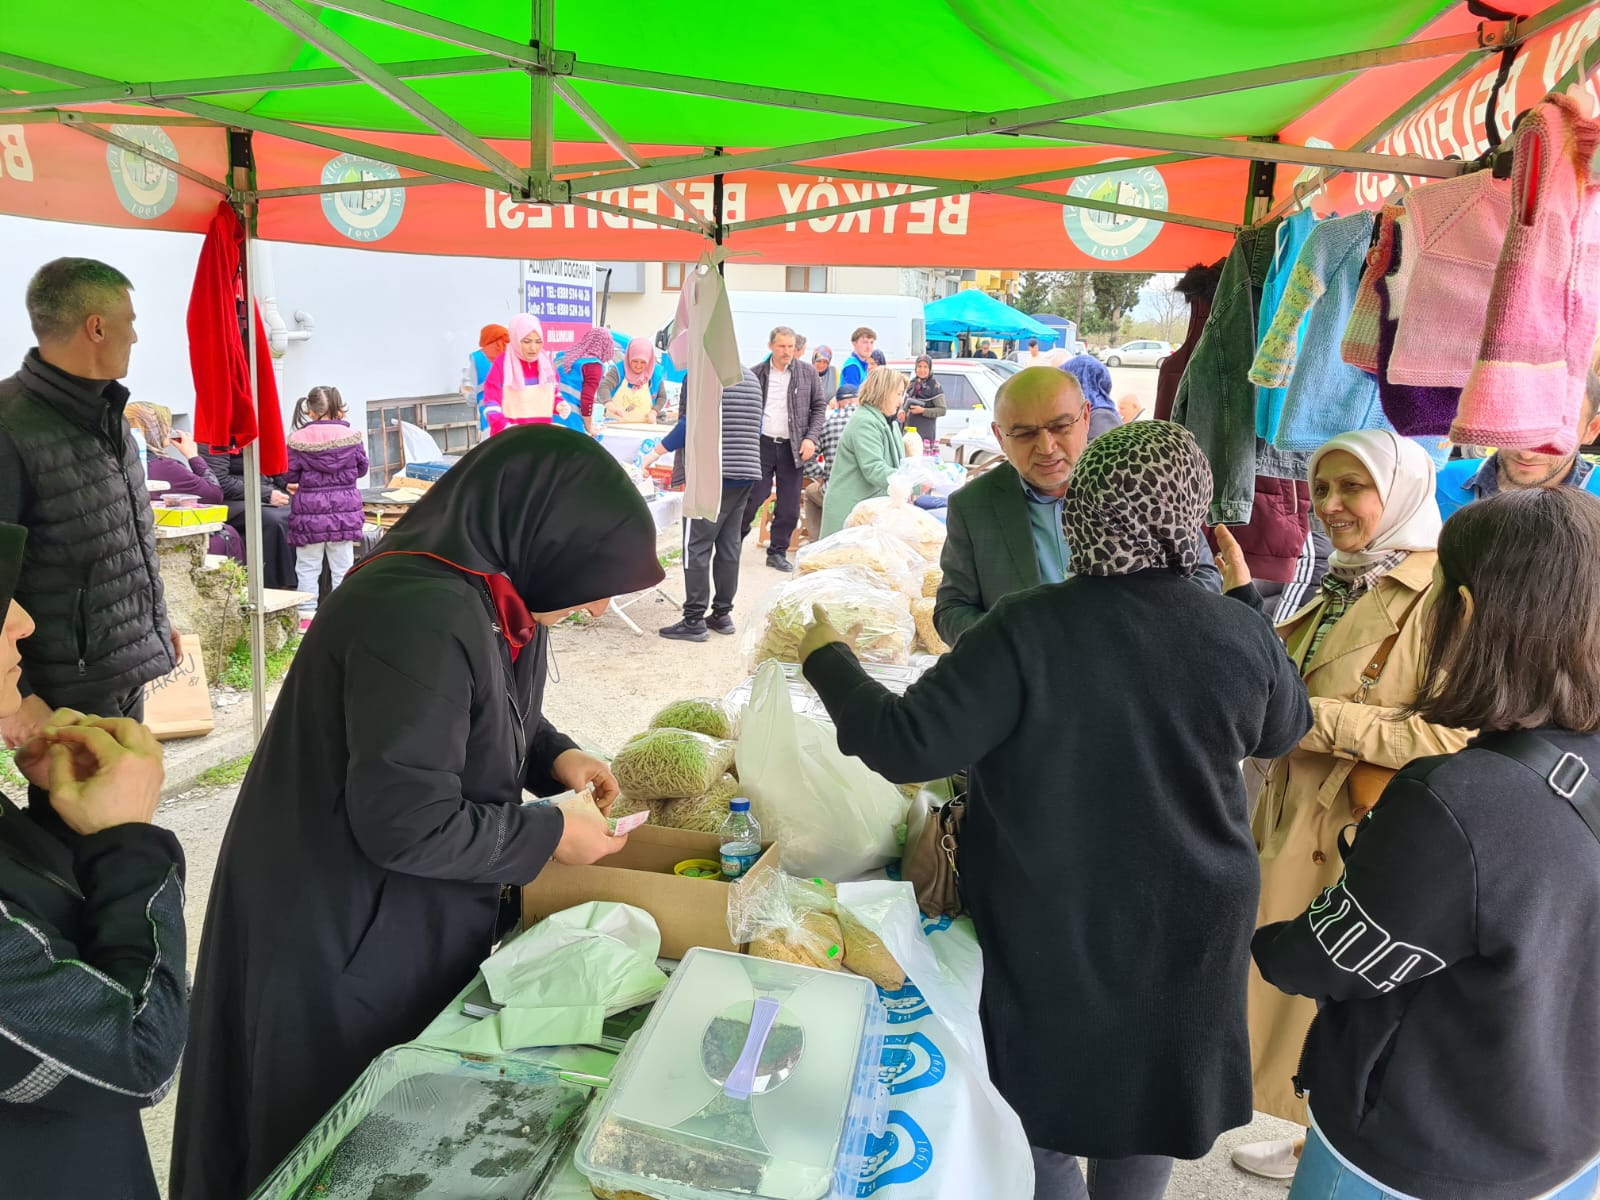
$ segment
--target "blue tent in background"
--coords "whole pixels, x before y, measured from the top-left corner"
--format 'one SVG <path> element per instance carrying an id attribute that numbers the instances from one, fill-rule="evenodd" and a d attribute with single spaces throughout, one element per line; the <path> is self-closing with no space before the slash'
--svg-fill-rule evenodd
<path id="1" fill-rule="evenodd" d="M 1037 338 L 1043 347 L 1061 340 L 1061 332 L 1032 318 L 974 288 L 925 305 L 925 337 L 930 340 L 951 340 L 968 334 L 1009 339 Z"/>

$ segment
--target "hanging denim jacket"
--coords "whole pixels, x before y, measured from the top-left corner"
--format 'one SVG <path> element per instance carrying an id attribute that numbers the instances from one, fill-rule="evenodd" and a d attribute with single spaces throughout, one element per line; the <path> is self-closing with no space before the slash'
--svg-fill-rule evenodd
<path id="1" fill-rule="evenodd" d="M 1213 500 L 1208 516 L 1208 524 L 1242 524 L 1250 521 L 1257 473 L 1256 388 L 1247 377 L 1257 349 L 1257 322 L 1263 286 L 1274 257 L 1278 221 L 1241 232 L 1222 270 L 1212 310 L 1179 387 L 1172 419 L 1190 429 L 1211 463 L 1214 483 Z"/>

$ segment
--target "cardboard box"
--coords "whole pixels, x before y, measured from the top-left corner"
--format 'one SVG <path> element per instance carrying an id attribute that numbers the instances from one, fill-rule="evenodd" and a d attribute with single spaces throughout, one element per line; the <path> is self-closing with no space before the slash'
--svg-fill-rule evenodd
<path id="1" fill-rule="evenodd" d="M 632 832 L 624 849 L 590 867 L 571 867 L 551 861 L 533 882 L 522 887 L 524 926 L 529 926 L 556 912 L 590 901 L 625 902 L 647 911 L 654 917 L 662 934 L 661 956 L 678 960 L 694 946 L 737 952 L 740 948 L 732 942 L 726 924 L 729 883 L 674 875 L 674 865 L 689 859 L 720 859 L 720 842 L 717 836 L 647 825 Z M 778 852 L 769 842 L 754 870 L 777 869 Z"/>
<path id="2" fill-rule="evenodd" d="M 226 523 L 228 512 L 226 505 L 203 506 L 194 508 L 170 508 L 158 504 L 153 507 L 155 525 L 164 527 L 183 528 Z"/>

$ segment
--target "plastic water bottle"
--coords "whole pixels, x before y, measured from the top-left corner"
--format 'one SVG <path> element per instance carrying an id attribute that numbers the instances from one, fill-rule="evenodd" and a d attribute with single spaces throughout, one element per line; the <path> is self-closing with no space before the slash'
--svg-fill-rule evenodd
<path id="1" fill-rule="evenodd" d="M 729 801 L 730 812 L 719 829 L 721 863 L 723 876 L 730 882 L 740 879 L 754 866 L 761 854 L 761 827 L 750 811 L 750 801 L 746 798 L 736 797 Z"/>

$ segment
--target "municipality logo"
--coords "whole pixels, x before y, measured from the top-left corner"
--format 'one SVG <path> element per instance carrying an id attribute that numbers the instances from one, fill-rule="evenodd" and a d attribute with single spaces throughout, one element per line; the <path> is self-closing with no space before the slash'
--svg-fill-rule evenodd
<path id="1" fill-rule="evenodd" d="M 872 1197 L 878 1190 L 913 1182 L 928 1174 L 934 1163 L 934 1147 L 931 1139 L 909 1115 L 900 1111 L 891 1111 L 886 1117 L 884 1134 L 869 1136 L 861 1178 L 856 1187 L 856 1197 L 862 1198 Z"/>
<path id="2" fill-rule="evenodd" d="M 936 1086 L 946 1077 L 947 1061 L 935 1043 L 922 1032 L 906 1035 L 886 1035 L 880 1061 L 879 1080 L 891 1095 L 900 1095 Z"/>
<path id="3" fill-rule="evenodd" d="M 880 1001 L 884 1007 L 890 1024 L 899 1025 L 913 1022 L 931 1014 L 932 1010 L 920 990 L 908 981 L 901 989 L 892 992 L 879 988 Z"/>
<path id="4" fill-rule="evenodd" d="M 398 225 L 404 210 L 406 193 L 403 188 L 373 186 L 360 189 L 322 194 L 321 201 L 324 215 L 334 229 L 351 240 L 359 242 L 376 242 L 392 233 Z M 355 155 L 341 154 L 328 162 L 320 173 L 323 185 L 362 183 L 380 184 L 401 178 L 399 170 L 391 165 Z"/>
<path id="5" fill-rule="evenodd" d="M 179 176 L 168 167 L 116 145 L 107 145 L 107 163 L 114 189 L 121 204 L 132 216 L 144 220 L 155 220 L 171 209 L 178 196 Z M 173 161 L 178 161 L 177 149 L 166 131 L 156 126 L 135 126 L 116 124 L 111 127 L 112 133 Z"/>
<path id="6" fill-rule="evenodd" d="M 1090 208 L 1064 207 L 1063 218 L 1067 234 L 1075 246 L 1087 256 L 1103 262 L 1123 262 L 1150 247 L 1162 228 L 1161 221 L 1124 213 L 1112 213 Z M 1116 204 L 1125 208 L 1167 210 L 1168 190 L 1163 176 L 1154 167 L 1142 167 L 1074 178 L 1069 188 L 1068 197 Z"/>

